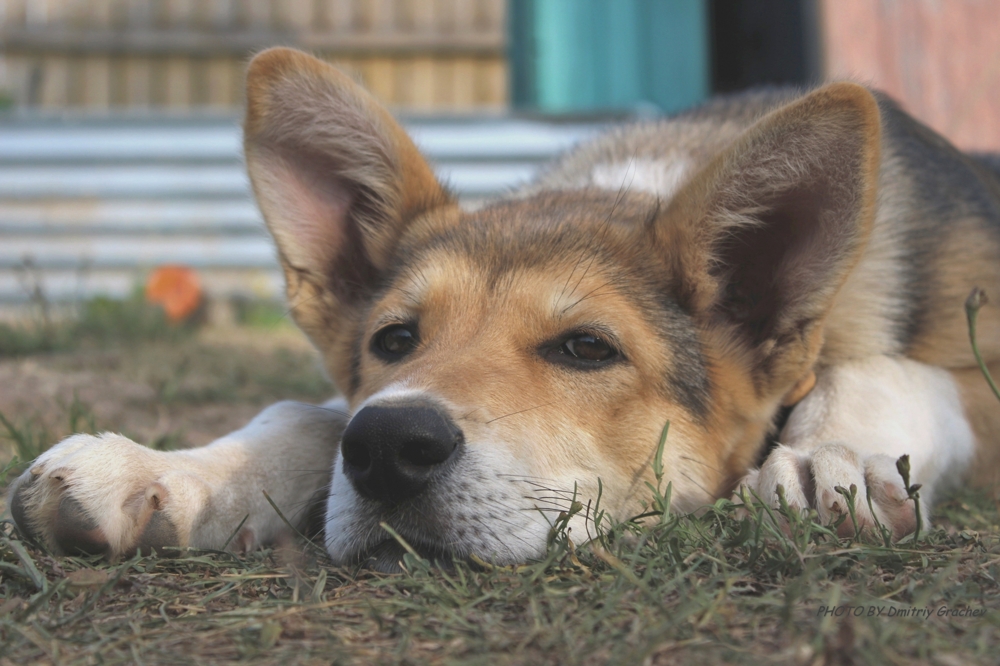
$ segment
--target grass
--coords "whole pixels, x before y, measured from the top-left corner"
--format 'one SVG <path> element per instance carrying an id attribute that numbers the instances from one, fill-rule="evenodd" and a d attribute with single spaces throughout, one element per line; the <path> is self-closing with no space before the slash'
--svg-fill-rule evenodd
<path id="1" fill-rule="evenodd" d="M 177 342 L 191 335 L 194 329 L 192 325 L 173 326 L 168 323 L 161 308 L 146 303 L 141 289 L 137 289 L 129 298 L 124 300 L 99 297 L 81 302 L 70 315 L 54 316 L 49 305 L 41 294 L 33 299 L 31 316 L 20 322 L 0 322 L 0 358 L 76 349 L 82 346 L 104 346 L 156 341 Z"/>
<path id="2" fill-rule="evenodd" d="M 546 558 L 515 569 L 461 565 L 447 573 L 412 555 L 405 555 L 406 575 L 384 575 L 328 566 L 319 554 L 303 546 L 259 552 L 243 558 L 221 553 L 187 552 L 178 557 L 139 557 L 115 564 L 83 558 L 55 558 L 20 543 L 8 525 L 0 538 L 0 640 L 8 663 L 216 663 L 239 659 L 259 663 L 371 663 L 632 664 L 773 662 L 778 663 L 992 663 L 1000 637 L 1000 550 L 998 501 L 984 494 L 966 491 L 942 505 L 938 526 L 921 540 L 881 547 L 837 538 L 831 530 L 788 512 L 789 533 L 779 530 L 760 506 L 742 518 L 731 503 L 721 500 L 700 515 L 676 516 L 666 510 L 652 526 L 627 523 L 611 526 L 595 541 L 580 547 L 557 525 Z M 986 613 L 978 617 L 938 615 L 943 608 Z M 931 609 L 929 618 L 908 616 L 913 608 Z"/>
<path id="3" fill-rule="evenodd" d="M 724 499 L 694 515 L 674 514 L 658 455 L 653 457 L 655 484 L 649 484 L 645 520 L 613 523 L 604 516 L 592 542 L 568 530 L 569 515 L 556 517 L 545 557 L 516 568 L 495 567 L 483 562 L 442 572 L 412 553 L 405 556 L 406 573 L 392 576 L 328 565 L 322 553 L 302 542 L 241 557 L 219 552 L 170 552 L 113 563 L 80 557 L 53 557 L 21 541 L 10 523 L 0 525 L 0 664 L 211 664 L 237 660 L 265 664 L 679 664 L 768 663 L 791 664 L 995 664 L 1000 638 L 1000 500 L 997 495 L 964 487 L 935 507 L 933 529 L 897 543 L 837 537 L 835 529 L 816 523 L 816 517 L 750 503 L 745 510 Z M 313 381 L 304 363 L 290 365 L 276 386 L 263 371 L 233 382 L 217 367 L 208 373 L 216 383 L 193 377 L 204 359 L 199 356 L 174 384 L 169 400 L 184 415 L 207 399 L 236 410 L 245 400 L 265 400 L 290 386 L 309 387 Z M 8 421 L 7 436 L 29 455 L 49 441 L 30 420 Z M 82 399 L 61 409 L 64 429 L 103 425 Z M 216 339 L 196 336 L 182 345 L 185 354 L 222 355 Z M 241 347 L 227 363 L 238 369 L 261 365 L 259 350 Z M 151 355 L 177 365 L 166 341 Z M 600 515 L 600 508 L 575 505 L 570 509 Z M 844 488 L 852 503 L 866 499 Z M 84 363 L 72 355 L 62 363 Z M 115 372 L 133 367 L 122 361 Z"/>
<path id="4" fill-rule="evenodd" d="M 41 307 L 38 316 L 20 324 L 0 324 L 0 440 L 7 439 L 12 445 L 8 451 L 0 441 L 0 465 L 13 453 L 28 461 L 46 447 L 74 432 L 112 429 L 158 449 L 200 445 L 242 426 L 264 406 L 284 398 L 318 402 L 330 397 L 331 388 L 321 371 L 314 351 L 278 308 L 267 304 L 251 304 L 241 309 L 253 314 L 238 317 L 236 326 L 169 326 L 160 311 L 137 297 L 123 303 L 100 298 L 81 304 L 77 316 L 50 318 Z"/>

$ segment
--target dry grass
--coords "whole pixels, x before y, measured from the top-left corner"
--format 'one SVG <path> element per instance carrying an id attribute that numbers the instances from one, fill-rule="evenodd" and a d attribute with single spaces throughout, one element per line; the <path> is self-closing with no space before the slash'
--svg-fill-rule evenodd
<path id="1" fill-rule="evenodd" d="M 409 574 L 385 576 L 329 567 L 304 549 L 260 552 L 242 559 L 222 553 L 185 553 L 175 558 L 141 557 L 115 564 L 77 558 L 55 558 L 23 546 L 7 528 L 0 542 L 3 601 L 0 610 L 1 663 L 219 663 L 237 659 L 260 663 L 579 663 L 594 664 L 775 662 L 780 663 L 993 663 L 1000 638 L 1000 553 L 996 502 L 978 494 L 948 502 L 939 528 L 919 543 L 883 548 L 836 540 L 828 531 L 798 523 L 790 538 L 772 529 L 766 517 L 737 519 L 724 502 L 700 517 L 673 517 L 650 529 L 621 526 L 611 531 L 604 547 L 572 548 L 563 535 L 555 539 L 547 559 L 516 569 L 438 571 L 408 555 Z M 823 616 L 821 606 L 863 606 L 863 616 Z M 930 619 L 889 617 L 890 613 L 915 607 L 932 609 Z M 984 611 L 984 617 L 940 617 L 943 607 Z M 869 617 L 867 608 L 883 608 L 884 617 Z"/>
<path id="2" fill-rule="evenodd" d="M 766 511 L 740 515 L 724 500 L 696 516 L 671 515 L 667 498 L 652 495 L 653 524 L 606 524 L 599 540 L 588 545 L 556 524 L 546 559 L 515 569 L 463 566 L 447 573 L 409 555 L 406 575 L 381 575 L 330 566 L 304 543 L 239 558 L 227 553 L 170 553 L 113 563 L 74 557 L 52 557 L 22 542 L 8 522 L 0 530 L 0 664 L 209 664 L 240 660 L 255 663 L 667 664 L 768 662 L 793 664 L 914 663 L 940 664 L 995 663 L 1000 634 L 1000 505 L 996 496 L 966 489 L 937 508 L 934 530 L 915 541 L 879 546 L 836 537 L 829 529 L 789 514 L 789 533 L 776 529 Z M 194 445 L 241 424 L 260 406 L 278 398 L 323 399 L 327 392 L 309 353 L 291 331 L 280 329 L 199 332 L 183 339 L 109 348 L 99 346 L 0 361 L 0 409 L 12 419 L 8 435 L 36 446 L 68 433 L 72 416 L 77 428 L 116 426 L 145 441 Z M 863 607 L 862 615 L 823 615 L 821 606 Z M 978 617 L 939 616 L 940 608 L 976 610 Z M 899 616 L 899 610 L 930 608 L 930 618 Z M 94 396 L 83 391 L 95 381 L 101 385 Z"/>
<path id="3" fill-rule="evenodd" d="M 285 398 L 318 402 L 330 397 L 332 389 L 321 373 L 316 355 L 300 332 L 287 323 L 282 326 L 258 327 L 237 326 L 208 328 L 130 341 L 119 342 L 82 337 L 74 345 L 32 355 L 6 355 L 0 346 L 0 411 L 41 441 L 51 444 L 77 430 L 110 429 L 159 448 L 199 446 L 242 426 L 266 405 Z M 0 464 L 5 449 L 0 444 Z"/>

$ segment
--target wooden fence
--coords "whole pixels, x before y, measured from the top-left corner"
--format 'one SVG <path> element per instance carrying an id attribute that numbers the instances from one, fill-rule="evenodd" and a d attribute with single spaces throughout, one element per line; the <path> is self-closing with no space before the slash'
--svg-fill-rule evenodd
<path id="1" fill-rule="evenodd" d="M 507 106 L 505 0 L 0 0 L 0 93 L 18 107 L 103 109 L 120 108 L 229 108 L 241 104 L 244 66 L 250 53 L 272 45 L 297 46 L 332 61 L 356 76 L 386 103 L 399 109 L 421 111 L 480 111 Z"/>

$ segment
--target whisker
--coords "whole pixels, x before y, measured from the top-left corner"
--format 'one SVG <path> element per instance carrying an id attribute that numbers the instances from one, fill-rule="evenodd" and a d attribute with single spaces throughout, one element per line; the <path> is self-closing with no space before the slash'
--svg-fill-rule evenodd
<path id="1" fill-rule="evenodd" d="M 620 202 L 624 195 L 622 190 L 625 186 L 625 180 L 627 177 L 636 156 L 634 152 L 626 169 L 622 183 L 619 188 L 616 198 L 608 217 L 604 224 L 604 229 L 599 244 L 603 243 L 604 238 L 615 210 Z M 581 253 L 569 275 L 559 295 L 560 300 L 564 296 L 572 278 L 580 264 L 584 260 L 585 254 Z M 590 264 L 572 290 L 575 291 L 593 263 L 594 258 L 592 255 Z M 628 187 L 631 187 L 631 180 Z"/>
<path id="2" fill-rule="evenodd" d="M 532 507 L 527 507 L 518 509 L 519 511 L 530 512 L 537 512 L 564 513 L 566 510 L 555 507 L 534 506 Z"/>
<path id="3" fill-rule="evenodd" d="M 566 506 L 562 503 L 566 501 L 561 498 L 544 498 L 536 496 L 530 495 L 523 495 L 522 498 L 530 501 L 534 501 L 558 505 L 561 506 Z"/>
<path id="4" fill-rule="evenodd" d="M 479 407 L 474 407 L 460 418 L 464 420 L 468 418 L 474 413 L 481 410 L 483 408 Z"/>
<path id="5" fill-rule="evenodd" d="M 484 524 L 483 526 L 492 537 L 497 545 L 506 550 L 508 556 L 512 556 L 513 552 L 496 533 L 490 526 Z M 522 537 L 521 539 L 522 543 L 526 543 Z"/>
<path id="6" fill-rule="evenodd" d="M 614 203 L 603 225 L 602 232 L 597 244 L 599 246 L 603 245 L 605 238 L 610 227 L 612 219 L 617 207 L 628 193 L 634 180 L 635 172 L 632 172 L 632 176 L 626 188 L 625 184 L 625 180 L 628 176 L 636 156 L 634 152 L 626 169 L 625 174 Z M 592 254 L 589 262 L 583 273 L 575 285 L 570 293 L 574 293 L 585 278 L 596 259 L 597 254 Z"/>
<path id="7" fill-rule="evenodd" d="M 512 554 L 509 549 L 504 544 L 504 540 L 497 535 L 486 521 L 478 520 L 477 524 L 480 528 L 486 530 L 493 538 L 497 546 L 507 548 L 508 554 Z M 421 517 L 426 524 L 432 522 L 426 513 L 421 508 L 411 506 L 406 508 L 408 511 Z M 503 523 L 512 527 L 517 528 L 521 526 L 513 522 L 492 514 L 488 517 L 493 521 Z M 523 537 L 513 534 L 508 534 L 507 537 L 516 539 L 525 545 L 529 545 L 527 541 Z M 425 539 L 418 538 L 416 541 L 431 542 L 436 542 L 435 538 Z M 511 507 L 502 506 L 505 510 L 510 511 Z M 407 517 L 401 514 L 397 516 L 402 519 Z"/>
<path id="8" fill-rule="evenodd" d="M 711 492 L 685 472 L 681 472 L 682 475 L 697 486 L 707 494 L 705 495 L 714 496 Z"/>
<path id="9" fill-rule="evenodd" d="M 285 310 L 282 316 L 285 318 L 289 317 L 295 309 L 307 303 L 320 297 L 321 294 L 315 293 L 310 296 L 306 298 L 290 303 L 288 309 Z"/>
<path id="10" fill-rule="evenodd" d="M 533 480 L 555 482 L 556 480 L 549 477 L 543 477 L 530 475 L 518 474 L 508 474 L 500 473 L 496 475 L 501 478 L 505 477 L 514 480 Z"/>
<path id="11" fill-rule="evenodd" d="M 538 499 L 545 499 L 546 501 L 563 502 L 567 506 L 574 501 L 572 495 L 524 495 L 523 498 Z"/>
<path id="12" fill-rule="evenodd" d="M 332 413 L 337 415 L 342 416 L 348 419 L 352 416 L 350 413 L 345 411 L 328 407 L 321 405 L 317 405 L 307 404 L 306 406 L 313 409 L 316 409 Z"/>
<path id="13" fill-rule="evenodd" d="M 566 507 L 562 506 L 557 503 L 545 502 L 537 502 L 532 502 L 530 507 L 521 508 L 522 511 L 543 511 L 557 513 L 566 512 Z"/>
<path id="14" fill-rule="evenodd" d="M 693 462 L 700 464 L 713 471 L 720 472 L 723 471 L 711 465 L 704 461 L 688 456 L 680 456 L 681 459 Z"/>
<path id="15" fill-rule="evenodd" d="M 565 314 L 571 309 L 575 307 L 582 302 L 593 295 L 598 291 L 614 283 L 616 281 L 612 280 L 607 282 L 592 290 L 573 303 L 565 307 L 561 312 L 561 314 Z"/>
<path id="16" fill-rule="evenodd" d="M 556 488 L 552 488 L 544 485 L 529 481 L 520 481 L 541 491 L 561 494 L 568 497 L 572 497 L 575 493 L 573 491 Z"/>
<path id="17" fill-rule="evenodd" d="M 501 517 L 492 515 L 491 514 L 490 519 L 508 526 L 514 528 L 521 528 L 524 526 Z M 488 530 L 493 537 L 502 543 L 502 539 L 498 536 L 488 524 L 484 523 L 479 523 L 482 527 Z M 524 537 L 511 533 L 506 536 L 516 539 L 525 545 L 531 545 Z M 504 506 L 503 509 L 507 511 L 513 510 L 509 507 Z"/>
<path id="18" fill-rule="evenodd" d="M 553 401 L 546 403 L 532 407 L 513 412 L 487 421 L 484 423 L 488 424 L 498 420 L 504 419 L 512 416 L 530 411 L 551 405 L 555 402 Z"/>

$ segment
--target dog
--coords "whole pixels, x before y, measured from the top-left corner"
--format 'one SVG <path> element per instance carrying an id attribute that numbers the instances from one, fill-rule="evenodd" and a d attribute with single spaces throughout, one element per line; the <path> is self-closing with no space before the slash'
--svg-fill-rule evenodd
<path id="1" fill-rule="evenodd" d="M 995 484 L 1000 464 L 1000 413 L 970 350 L 962 305 L 973 286 L 1000 294 L 1000 168 L 960 152 L 880 94 L 844 81 L 809 91 L 770 90 L 722 98 L 669 119 L 619 128 L 559 159 L 531 184 L 475 211 L 463 211 L 395 120 L 366 91 L 332 67 L 301 52 L 280 48 L 259 53 L 249 65 L 244 147 L 252 188 L 277 246 L 293 318 L 316 346 L 342 398 L 317 407 L 289 401 L 270 406 L 241 430 L 199 449 L 159 453 L 114 434 L 72 436 L 43 454 L 11 486 L 9 507 L 21 532 L 57 553 L 101 553 L 111 557 L 167 546 L 246 550 L 275 542 L 288 528 L 268 498 L 300 529 L 318 506 L 327 550 L 334 564 L 362 563 L 393 571 L 405 551 L 381 524 L 386 524 L 425 558 L 516 564 L 543 554 L 554 517 L 577 501 L 623 519 L 641 510 L 661 433 L 670 424 L 661 462 L 677 511 L 692 511 L 741 487 L 776 505 L 780 485 L 791 508 L 814 508 L 825 522 L 846 513 L 838 488 L 855 485 L 863 501 L 840 527 L 847 535 L 881 522 L 897 539 L 915 530 L 917 515 L 894 463 L 905 453 L 925 503 L 959 479 Z M 979 347 L 993 373 L 1000 373 L 1000 313 L 985 307 L 979 321 Z M 587 511 L 569 520 L 576 534 L 587 533 Z"/>

